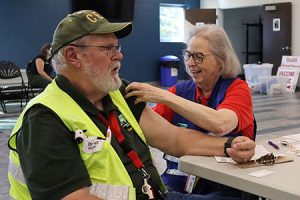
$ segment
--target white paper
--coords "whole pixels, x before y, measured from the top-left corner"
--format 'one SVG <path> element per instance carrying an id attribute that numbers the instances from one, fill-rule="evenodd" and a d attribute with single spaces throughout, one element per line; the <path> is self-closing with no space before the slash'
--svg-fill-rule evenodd
<path id="1" fill-rule="evenodd" d="M 265 154 L 271 153 L 262 145 L 256 145 L 255 151 L 255 155 L 253 156 L 251 160 L 255 160 L 261 157 L 262 156 L 267 155 Z"/>
<path id="2" fill-rule="evenodd" d="M 300 144 L 291 144 L 288 146 L 290 150 L 289 149 L 288 153 L 294 154 L 298 156 L 300 156 Z"/>
<path id="3" fill-rule="evenodd" d="M 94 153 L 100 151 L 101 151 L 102 147 L 103 144 L 105 140 L 101 140 L 99 139 L 95 136 L 90 136 L 92 137 L 87 137 L 84 141 L 83 146 L 83 150 L 84 152 L 89 154 Z"/>
<path id="4" fill-rule="evenodd" d="M 283 138 L 292 139 L 290 140 L 300 141 L 300 134 L 295 134 L 291 135 L 283 136 Z"/>
<path id="5" fill-rule="evenodd" d="M 264 170 L 266 169 L 262 170 L 261 170 L 250 173 L 248 175 L 260 178 L 261 177 L 263 177 L 274 173 L 276 172 L 269 170 Z"/>

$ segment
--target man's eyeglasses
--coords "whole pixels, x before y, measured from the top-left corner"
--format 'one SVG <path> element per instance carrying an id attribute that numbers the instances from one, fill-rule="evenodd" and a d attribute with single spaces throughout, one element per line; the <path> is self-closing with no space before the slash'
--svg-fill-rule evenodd
<path id="1" fill-rule="evenodd" d="M 118 52 L 121 52 L 121 45 L 110 45 L 106 46 L 96 45 L 84 45 L 72 44 L 68 44 L 71 46 L 79 47 L 88 48 L 92 47 L 101 48 L 105 49 L 107 52 L 107 56 L 111 58 L 115 56 L 118 50 Z"/>
<path id="2" fill-rule="evenodd" d="M 184 49 L 183 52 L 182 50 L 184 60 L 187 61 L 192 57 L 194 61 L 198 64 L 202 64 L 204 59 L 208 56 L 213 54 L 205 54 L 201 52 L 196 52 L 192 53 L 189 51 Z"/>

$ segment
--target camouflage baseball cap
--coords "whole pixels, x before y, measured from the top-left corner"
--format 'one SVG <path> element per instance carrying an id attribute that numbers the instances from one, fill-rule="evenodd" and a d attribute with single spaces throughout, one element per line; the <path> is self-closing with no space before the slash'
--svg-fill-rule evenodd
<path id="1" fill-rule="evenodd" d="M 75 40 L 83 36 L 90 34 L 98 34 L 111 33 L 115 33 L 117 38 L 122 38 L 127 36 L 131 32 L 132 28 L 132 22 L 115 23 L 111 23 L 97 12 L 92 10 L 82 10 L 71 14 L 67 15 L 58 25 L 54 33 L 53 38 L 51 52 L 52 57 L 60 49 Z"/>

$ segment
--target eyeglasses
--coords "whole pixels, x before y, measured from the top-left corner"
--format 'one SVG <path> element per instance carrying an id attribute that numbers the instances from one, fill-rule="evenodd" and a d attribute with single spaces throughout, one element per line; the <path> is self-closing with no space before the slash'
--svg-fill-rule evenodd
<path id="1" fill-rule="evenodd" d="M 84 47 L 88 48 L 92 47 L 101 48 L 105 49 L 107 52 L 107 56 L 111 58 L 115 56 L 118 50 L 119 53 L 120 51 L 121 53 L 121 45 L 114 45 L 116 46 L 112 45 L 104 46 L 98 45 L 92 46 L 94 45 L 81 45 L 73 44 L 69 44 L 69 46 L 81 47 L 86 48 Z"/>
<path id="2" fill-rule="evenodd" d="M 185 49 L 182 51 L 184 60 L 187 61 L 192 57 L 194 61 L 198 64 L 202 64 L 204 60 L 207 56 L 211 55 L 213 54 L 205 54 L 201 52 L 198 52 L 192 53 L 189 51 Z"/>

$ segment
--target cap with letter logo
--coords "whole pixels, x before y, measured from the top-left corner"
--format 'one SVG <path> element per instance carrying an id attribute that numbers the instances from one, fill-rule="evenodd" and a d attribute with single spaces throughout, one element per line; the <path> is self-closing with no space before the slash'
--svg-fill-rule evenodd
<path id="1" fill-rule="evenodd" d="M 52 57 L 60 49 L 75 40 L 83 36 L 90 34 L 98 34 L 111 33 L 115 33 L 117 38 L 121 38 L 125 37 L 131 33 L 132 27 L 132 22 L 112 23 L 110 22 L 98 13 L 92 10 L 82 10 L 77 12 L 67 15 L 58 25 L 54 33 L 53 38 L 51 52 Z"/>

